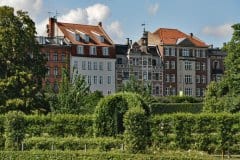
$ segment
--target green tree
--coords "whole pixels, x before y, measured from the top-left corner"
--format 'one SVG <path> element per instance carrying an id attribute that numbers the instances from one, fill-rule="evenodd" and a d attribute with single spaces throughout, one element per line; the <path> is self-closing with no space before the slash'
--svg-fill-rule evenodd
<path id="1" fill-rule="evenodd" d="M 43 100 L 41 90 L 42 79 L 44 76 L 46 71 L 44 58 L 39 52 L 38 44 L 35 40 L 36 31 L 35 30 L 35 24 L 27 14 L 27 12 L 18 11 L 14 15 L 14 9 L 3 5 L 0 9 L 0 100 L 0 113 L 8 112 L 10 110 L 19 110 L 24 112 L 29 113 L 37 109 L 42 109 L 46 110 L 42 104 Z"/>
<path id="2" fill-rule="evenodd" d="M 205 111 L 214 112 L 220 112 L 224 111 L 233 113 L 238 112 L 240 111 L 240 23 L 239 23 L 232 26 L 233 30 L 234 30 L 232 38 L 223 49 L 227 52 L 227 56 L 225 60 L 225 65 L 226 69 L 225 74 L 223 78 L 220 82 L 216 83 L 217 82 L 212 82 L 208 87 L 206 94 L 206 96 L 204 102 L 204 109 Z"/>
<path id="3" fill-rule="evenodd" d="M 88 113 L 89 111 L 89 109 L 86 104 L 89 103 L 85 100 L 87 100 L 87 98 L 90 94 L 90 88 L 85 81 L 85 80 L 81 75 L 77 75 L 73 77 L 73 81 L 71 84 L 70 79 L 68 73 L 66 70 L 63 70 L 62 79 L 59 92 L 57 95 L 57 101 L 54 107 L 54 112 L 59 113 L 68 113 L 75 114 L 84 113 Z"/>

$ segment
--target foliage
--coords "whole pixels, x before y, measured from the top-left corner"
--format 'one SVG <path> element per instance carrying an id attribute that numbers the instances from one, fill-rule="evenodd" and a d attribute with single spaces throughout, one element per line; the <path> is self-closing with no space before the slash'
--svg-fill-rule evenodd
<path id="1" fill-rule="evenodd" d="M 33 150 L 31 149 L 38 150 L 52 150 L 50 149 L 59 150 L 82 150 L 97 149 L 101 151 L 108 151 L 112 149 L 120 149 L 123 143 L 122 140 L 110 137 L 106 138 L 103 137 L 99 138 L 88 138 L 70 137 L 66 137 L 62 138 L 58 137 L 32 137 L 24 140 L 24 149 L 27 150 Z"/>
<path id="2" fill-rule="evenodd" d="M 41 90 L 41 80 L 45 75 L 46 70 L 44 57 L 40 54 L 37 42 L 35 40 L 35 24 L 27 14 L 27 13 L 22 11 L 18 11 L 14 15 L 14 9 L 10 7 L 5 6 L 1 6 L 0 9 L 0 100 L 0 112 L 5 113 L 11 110 L 16 110 L 24 112 L 29 113 L 35 110 L 40 110 L 45 112 L 49 109 L 43 105 L 44 101 Z"/>
<path id="3" fill-rule="evenodd" d="M 46 115 L 48 116 L 41 115 L 37 115 L 25 116 L 26 126 L 26 134 L 31 137 L 34 136 L 44 136 L 42 135 L 59 136 L 63 137 L 68 136 L 75 136 L 82 137 L 91 136 L 93 135 L 92 131 L 93 121 L 93 117 L 90 115 L 80 115 L 60 114 L 56 114 L 54 115 Z"/>
<path id="4" fill-rule="evenodd" d="M 164 151 L 153 154 L 154 153 L 146 154 L 131 154 L 125 153 L 121 151 L 101 152 L 102 151 L 91 150 L 86 152 L 84 151 L 47 151 L 34 150 L 30 151 L 16 151 L 12 152 L 6 151 L 1 151 L 0 153 L 0 157 L 3 159 L 7 159 L 11 158 L 11 160 L 27 159 L 32 160 L 32 159 L 45 160 L 65 160 L 72 159 L 70 160 L 89 159 L 93 159 L 104 160 L 109 159 L 120 160 L 124 159 L 133 160 L 141 160 L 145 159 L 158 160 L 213 160 L 215 159 L 211 156 L 207 155 L 207 154 L 194 151 L 187 152 L 181 151 Z"/>
<path id="5" fill-rule="evenodd" d="M 3 150 L 4 148 L 5 139 L 4 135 L 5 129 L 4 121 L 5 117 L 2 115 L 0 115 L 0 150 Z"/>
<path id="6" fill-rule="evenodd" d="M 126 149 L 131 153 L 133 153 L 144 152 L 149 144 L 150 138 L 150 128 L 148 118 L 145 113 L 145 112 L 142 108 L 138 107 L 136 107 L 128 110 L 126 114 L 124 116 L 124 124 L 125 128 L 124 135 L 124 141 L 126 145 Z"/>
<path id="7" fill-rule="evenodd" d="M 90 107 L 85 104 L 89 103 L 86 101 L 88 96 L 89 96 L 90 92 L 89 86 L 86 83 L 84 79 L 81 75 L 75 75 L 75 76 L 72 83 L 70 82 L 70 78 L 66 70 L 63 70 L 62 79 L 60 90 L 57 96 L 57 100 L 53 111 L 55 113 L 62 113 L 77 114 L 81 113 L 84 114 L 89 112 L 87 107 Z"/>
<path id="8" fill-rule="evenodd" d="M 240 24 L 236 24 L 232 26 L 234 30 L 232 38 L 223 49 L 227 52 L 227 56 L 225 59 L 225 65 L 226 69 L 225 74 L 221 81 L 217 83 L 215 82 L 211 83 L 208 87 L 208 89 L 206 95 L 204 106 L 204 110 L 208 112 L 220 112 L 224 111 L 232 113 L 235 113 L 240 111 L 240 61 Z"/>
<path id="9" fill-rule="evenodd" d="M 123 121 L 123 117 L 126 112 L 129 108 L 138 107 L 143 107 L 146 112 L 146 114 L 149 114 L 149 109 L 138 94 L 132 93 L 122 92 L 124 93 L 119 92 L 121 93 L 114 94 L 101 99 L 97 106 L 95 111 L 94 130 L 95 136 L 115 136 L 118 134 L 122 134 L 124 130 Z"/>
<path id="10" fill-rule="evenodd" d="M 150 106 L 151 114 L 159 114 L 174 113 L 178 112 L 191 113 L 201 113 L 202 111 L 202 103 L 152 103 Z"/>
<path id="11" fill-rule="evenodd" d="M 25 134 L 25 125 L 24 116 L 22 112 L 13 111 L 6 114 L 5 119 L 5 140 L 6 138 L 5 145 L 5 149 L 10 150 L 19 150 L 22 141 L 23 141 Z"/>

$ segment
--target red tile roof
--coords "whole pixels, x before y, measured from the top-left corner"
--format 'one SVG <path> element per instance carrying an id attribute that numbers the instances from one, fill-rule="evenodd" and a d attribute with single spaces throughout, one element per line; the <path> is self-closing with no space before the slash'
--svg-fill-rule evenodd
<path id="1" fill-rule="evenodd" d="M 113 41 L 111 39 L 100 25 L 95 26 L 93 25 L 89 25 L 77 24 L 67 23 L 57 22 L 57 25 L 64 35 L 72 44 L 87 45 L 107 46 L 109 46 L 113 45 Z M 89 42 L 85 42 L 84 40 L 77 41 L 73 33 L 76 34 L 84 33 L 85 34 L 89 36 Z M 104 38 L 104 42 L 101 42 L 97 37 L 97 35 L 103 36 Z"/>
<path id="2" fill-rule="evenodd" d="M 195 46 L 200 47 L 208 47 L 208 45 L 204 42 L 197 38 L 197 37 L 188 35 L 182 32 L 177 29 L 160 28 L 158 30 L 153 33 L 154 34 L 158 36 L 159 36 L 160 40 L 160 42 L 161 42 L 166 45 L 176 45 L 177 42 L 179 38 L 188 38 Z"/>

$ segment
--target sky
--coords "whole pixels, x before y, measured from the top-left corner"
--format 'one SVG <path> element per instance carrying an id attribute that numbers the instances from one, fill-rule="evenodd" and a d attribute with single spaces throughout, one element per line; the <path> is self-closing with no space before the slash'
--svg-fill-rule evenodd
<path id="1" fill-rule="evenodd" d="M 172 28 L 177 29 L 187 34 L 192 33 L 210 46 L 212 44 L 216 47 L 222 47 L 223 43 L 230 41 L 233 31 L 230 27 L 236 23 L 240 23 L 240 0 L 0 0 L 0 6 L 7 5 L 15 8 L 15 10 L 22 10 L 27 11 L 30 16 L 35 22 L 38 35 L 46 35 L 46 25 L 48 22 L 49 17 L 56 16 L 59 22 L 75 23 L 96 25 L 101 21 L 105 30 L 113 40 L 114 42 L 123 44 L 126 43 L 126 37 L 136 41 L 141 38 L 143 32 L 143 28 L 142 24 L 146 24 L 145 27 L 147 31 L 153 32 L 160 28 Z"/>

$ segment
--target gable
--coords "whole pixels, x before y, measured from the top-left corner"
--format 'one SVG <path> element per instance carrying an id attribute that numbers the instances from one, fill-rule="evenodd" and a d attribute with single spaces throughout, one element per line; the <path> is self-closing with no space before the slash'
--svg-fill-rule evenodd
<path id="1" fill-rule="evenodd" d="M 176 45 L 184 47 L 195 47 L 195 45 L 190 39 L 186 38 L 179 38 L 176 43 Z"/>

